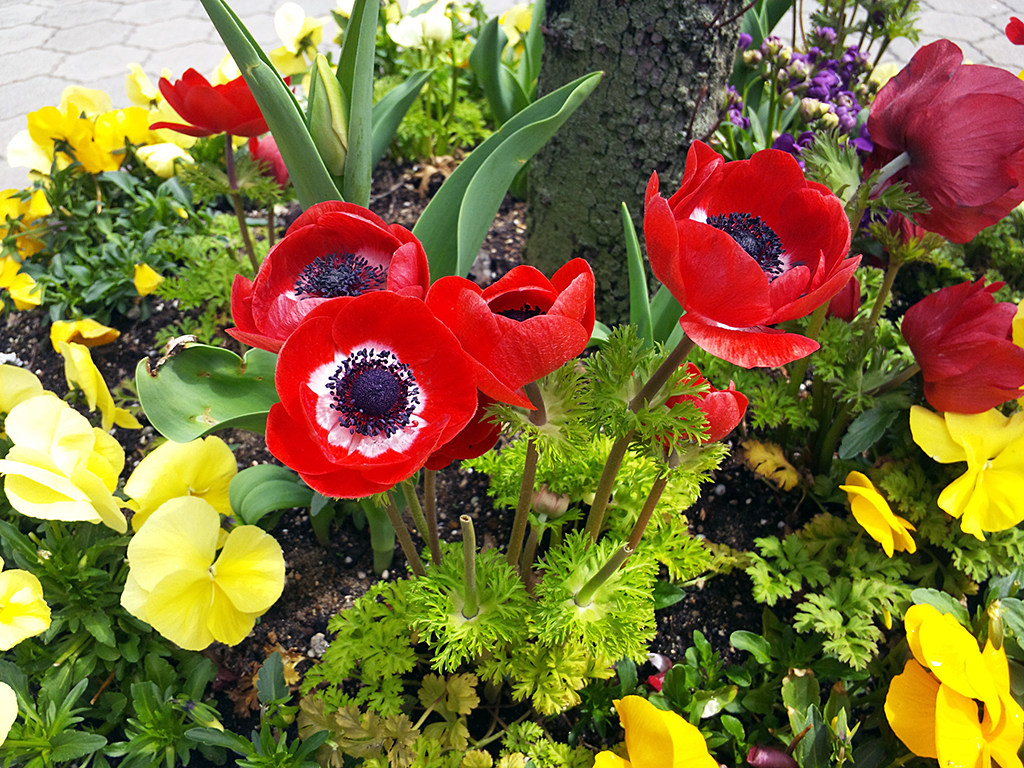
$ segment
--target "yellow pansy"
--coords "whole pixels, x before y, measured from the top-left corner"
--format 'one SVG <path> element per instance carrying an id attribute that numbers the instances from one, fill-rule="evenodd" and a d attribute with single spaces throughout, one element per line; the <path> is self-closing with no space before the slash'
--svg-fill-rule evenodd
<path id="1" fill-rule="evenodd" d="M 130 73 L 126 76 L 125 87 L 126 94 L 130 102 L 135 106 L 150 109 L 158 105 L 162 97 L 158 87 L 154 85 L 140 65 L 136 63 L 128 63 Z M 165 70 L 165 77 L 170 77 L 169 70 Z"/>
<path id="2" fill-rule="evenodd" d="M 218 556 L 217 549 L 221 530 L 219 513 L 204 500 L 193 497 L 171 499 L 155 511 L 141 530 L 132 537 L 128 547 L 129 576 L 121 599 L 122 606 L 171 641 L 188 650 L 202 650 L 215 640 L 232 646 L 241 642 L 253 628 L 256 618 L 270 608 L 283 592 L 285 564 L 280 546 L 272 537 L 256 526 L 239 526 L 230 531 Z"/>
<path id="3" fill-rule="evenodd" d="M 0 287 L 6 287 L 15 305 L 16 309 L 21 310 L 31 309 L 40 305 L 42 301 L 42 290 L 31 276 L 23 272 L 18 272 L 8 285 L 0 285 Z"/>
<path id="4" fill-rule="evenodd" d="M 941 613 L 930 605 L 915 605 L 908 610 L 904 619 L 908 644 L 914 658 L 907 661 L 903 672 L 892 680 L 884 706 L 887 719 L 895 734 L 916 756 L 938 758 L 940 765 L 990 768 L 993 759 L 1001 768 L 1022 768 L 1017 752 L 1024 737 L 1024 712 L 1010 694 L 1008 661 L 1003 647 L 997 650 L 987 641 L 984 651 L 979 650 L 976 640 L 953 616 Z"/>
<path id="5" fill-rule="evenodd" d="M 124 453 L 117 441 L 106 432 L 91 426 L 87 419 L 59 398 L 45 394 L 19 402 L 6 416 L 5 427 L 8 438 L 14 444 L 0 464 L 0 473 L 5 474 L 4 491 L 13 508 L 22 514 L 35 518 L 102 523 L 121 533 L 127 532 L 127 522 L 113 493 L 124 464 Z"/>
<path id="6" fill-rule="evenodd" d="M 308 67 L 322 40 L 324 20 L 307 17 L 301 6 L 293 2 L 286 2 L 275 12 L 275 30 L 284 45 L 269 52 L 269 56 L 273 64 L 283 76 L 298 74 Z"/>
<path id="7" fill-rule="evenodd" d="M 499 17 L 499 22 L 508 39 L 508 46 L 515 48 L 520 41 L 522 34 L 530 30 L 532 15 L 532 5 L 522 4 L 515 4 Z"/>
<path id="8" fill-rule="evenodd" d="M 228 53 L 223 56 L 209 79 L 210 85 L 215 85 L 226 84 L 242 75 L 232 56 Z"/>
<path id="9" fill-rule="evenodd" d="M 52 154 L 35 142 L 27 129 L 16 133 L 8 144 L 6 152 L 8 164 L 13 167 L 25 167 L 30 169 L 30 175 L 49 175 L 53 158 Z"/>
<path id="10" fill-rule="evenodd" d="M 6 415 L 19 403 L 30 398 L 44 394 L 43 386 L 37 376 L 29 370 L 8 364 L 0 364 L 0 414 Z"/>
<path id="11" fill-rule="evenodd" d="M 99 408 L 102 419 L 102 430 L 107 431 L 115 424 L 123 428 L 132 429 L 141 428 L 141 424 L 127 410 L 116 407 L 111 394 L 100 372 L 93 361 L 88 348 L 81 344 L 58 341 L 58 348 L 65 361 L 65 374 L 69 389 L 78 388 L 83 392 L 90 410 L 94 411 Z"/>
<path id="12" fill-rule="evenodd" d="M 0 745 L 5 741 L 10 730 L 18 715 L 18 710 L 17 697 L 15 691 L 6 683 L 0 682 Z"/>
<path id="13" fill-rule="evenodd" d="M 979 414 L 935 413 L 917 405 L 911 408 L 910 424 L 914 441 L 934 460 L 943 463 L 967 462 L 967 471 L 942 491 L 938 500 L 938 506 L 952 516 L 960 518 L 962 530 L 983 541 L 985 531 L 999 531 L 1009 529 L 1024 520 L 1024 412 L 1006 417 L 997 408 Z"/>
<path id="14" fill-rule="evenodd" d="M 691 768 L 718 768 L 718 762 L 709 754 L 706 742 L 698 729 L 676 713 L 658 709 L 646 699 L 638 696 L 629 696 L 613 701 L 625 732 L 625 742 L 629 760 L 624 759 L 609 751 L 598 752 L 593 768 Z"/>
<path id="15" fill-rule="evenodd" d="M 51 611 L 44 598 L 42 587 L 37 577 L 27 571 L 19 569 L 11 569 L 0 572 L 0 651 L 7 651 L 23 640 L 40 634 L 50 627 L 51 620 Z M 7 736 L 3 726 L 9 714 L 4 707 L 4 702 L 0 699 L 0 735 Z M 0 568 L 4 561 L 0 558 Z"/>
<path id="16" fill-rule="evenodd" d="M 214 435 L 182 444 L 171 442 L 164 443 L 145 457 L 131 474 L 124 487 L 124 492 L 131 500 L 129 504 L 135 513 L 132 519 L 133 528 L 137 531 L 156 509 L 172 498 L 191 496 L 202 498 L 221 514 L 231 515 L 228 493 L 230 482 L 237 473 L 237 463 L 234 455 L 224 441 Z"/>
<path id="17" fill-rule="evenodd" d="M 193 159 L 190 154 L 176 144 L 169 142 L 162 142 L 139 147 L 136 152 L 138 157 L 153 173 L 162 178 L 168 179 L 176 174 L 178 162 L 193 163 Z"/>
<path id="18" fill-rule="evenodd" d="M 65 88 L 58 108 L 61 112 L 79 117 L 94 118 L 101 114 L 112 110 L 113 106 L 110 96 L 101 90 L 72 85 Z"/>
<path id="19" fill-rule="evenodd" d="M 17 235 L 15 246 L 21 258 L 25 259 L 41 251 L 45 246 L 38 237 L 44 229 L 29 227 L 33 222 L 51 214 L 52 209 L 43 190 L 38 189 L 32 192 L 26 199 L 22 199 L 20 191 L 11 189 L 0 192 L 0 237 L 4 237 L 13 230 Z"/>
<path id="20" fill-rule="evenodd" d="M 140 296 L 145 296 L 151 294 L 164 281 L 164 277 L 147 264 L 134 264 L 134 275 L 133 280 L 135 288 Z"/>
<path id="21" fill-rule="evenodd" d="M 1016 312 L 1012 322 L 1012 341 L 1016 346 L 1024 347 L 1024 298 L 1018 303 Z"/>
<path id="22" fill-rule="evenodd" d="M 917 529 L 906 520 L 894 514 L 887 502 L 876 489 L 868 477 L 859 472 L 852 471 L 847 476 L 845 485 L 840 486 L 841 490 L 846 491 L 853 515 L 857 521 L 871 537 L 881 544 L 886 554 L 891 557 L 894 551 L 905 551 L 912 553 L 916 551 L 916 544 L 909 532 Z"/>
<path id="23" fill-rule="evenodd" d="M 59 341 L 72 342 L 82 344 L 88 347 L 98 346 L 113 342 L 120 336 L 120 331 L 106 326 L 90 318 L 71 321 L 56 321 L 51 324 L 50 339 L 55 351 L 59 353 Z"/>

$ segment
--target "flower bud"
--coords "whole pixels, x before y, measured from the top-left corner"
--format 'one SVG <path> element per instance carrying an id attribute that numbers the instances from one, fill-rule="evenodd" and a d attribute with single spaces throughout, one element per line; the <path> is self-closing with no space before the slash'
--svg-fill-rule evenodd
<path id="1" fill-rule="evenodd" d="M 794 758 L 783 749 L 777 747 L 754 745 L 749 749 L 746 762 L 755 768 L 797 768 L 797 763 Z"/>
<path id="2" fill-rule="evenodd" d="M 322 54 L 317 54 L 311 76 L 307 119 L 311 136 L 326 167 L 330 173 L 337 176 L 343 174 L 347 155 L 348 127 L 348 103 L 339 83 L 326 58 Z"/>
<path id="3" fill-rule="evenodd" d="M 750 67 L 757 67 L 762 62 L 762 53 L 757 49 L 745 51 L 742 56 L 744 64 Z"/>
<path id="4" fill-rule="evenodd" d="M 1000 601 L 996 600 L 988 606 L 986 611 L 988 619 L 988 638 L 994 649 L 998 650 L 1002 647 L 1004 632 L 1004 623 Z"/>

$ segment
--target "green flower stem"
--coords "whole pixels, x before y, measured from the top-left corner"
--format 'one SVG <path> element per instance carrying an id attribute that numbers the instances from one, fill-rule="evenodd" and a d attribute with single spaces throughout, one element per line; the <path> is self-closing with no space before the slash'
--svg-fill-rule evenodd
<path id="1" fill-rule="evenodd" d="M 630 402 L 628 407 L 633 413 L 637 413 L 654 395 L 658 393 L 680 366 L 695 345 L 693 341 L 684 334 L 676 346 L 666 359 L 652 375 L 639 392 Z"/>
<path id="2" fill-rule="evenodd" d="M 431 553 L 432 562 L 436 565 L 440 560 L 440 555 L 436 499 L 436 471 L 424 468 L 424 511 L 428 534 L 428 543 Z"/>
<path id="3" fill-rule="evenodd" d="M 430 529 L 426 520 L 418 497 L 413 479 L 410 478 L 398 484 L 400 485 L 414 523 L 422 539 L 429 542 L 431 537 L 430 533 Z M 436 565 L 440 558 L 440 550 L 435 560 L 433 550 L 431 553 L 432 560 Z M 434 534 L 436 538 L 436 526 Z"/>
<path id="4" fill-rule="evenodd" d="M 532 593 L 533 585 L 533 573 L 532 566 L 539 543 L 540 529 L 539 525 L 531 525 L 529 535 L 521 558 L 519 563 L 520 571 L 528 591 Z"/>
<path id="5" fill-rule="evenodd" d="M 510 566 L 516 567 L 520 558 L 529 515 L 532 504 L 538 458 L 539 456 L 536 442 L 532 436 L 528 438 L 523 474 L 519 496 L 507 553 L 507 561 Z M 524 386 L 524 391 L 536 409 L 529 416 L 531 422 L 538 427 L 546 424 L 546 411 L 542 394 L 536 383 L 532 382 Z"/>
<path id="6" fill-rule="evenodd" d="M 866 392 L 867 396 L 877 396 L 890 391 L 898 387 L 921 371 L 920 364 L 913 363 L 898 374 L 892 379 Z"/>
<path id="7" fill-rule="evenodd" d="M 851 420 L 848 403 L 844 401 L 840 403 L 837 411 L 834 415 L 830 426 L 823 437 L 815 459 L 814 474 L 828 474 L 838 444 Z"/>
<path id="8" fill-rule="evenodd" d="M 868 321 L 868 328 L 871 329 L 875 328 L 884 309 L 885 304 L 895 280 L 897 274 L 904 261 L 890 254 L 890 256 L 882 285 Z"/>
<path id="9" fill-rule="evenodd" d="M 804 380 L 809 362 L 809 355 L 794 361 L 790 374 L 789 390 L 791 394 L 795 396 Z M 820 306 L 812 313 L 810 323 L 804 335 L 811 340 L 816 340 L 822 328 L 828 309 L 829 303 L 827 302 Z"/>
<path id="10" fill-rule="evenodd" d="M 267 211 L 267 232 L 268 248 L 273 247 L 276 241 L 276 227 L 275 218 L 274 203 L 269 203 Z"/>
<path id="11" fill-rule="evenodd" d="M 633 528 L 626 546 L 630 551 L 635 551 L 639 543 L 643 533 L 650 520 L 660 498 L 668 482 L 668 476 L 663 470 L 655 480 L 650 491 L 636 523 Z"/>
<path id="12" fill-rule="evenodd" d="M 627 560 L 634 550 L 627 544 L 616 551 L 609 560 L 574 596 L 574 601 L 579 608 L 589 606 L 598 588 Z"/>
<path id="13" fill-rule="evenodd" d="M 426 576 L 426 571 L 413 543 L 410 532 L 389 491 L 384 494 L 385 506 L 390 522 L 394 528 L 401 547 L 409 565 L 410 570 L 417 576 Z"/>
<path id="14" fill-rule="evenodd" d="M 233 146 L 231 134 L 225 133 L 225 167 L 229 185 L 232 191 L 229 195 L 239 226 L 241 236 L 248 256 L 255 273 L 258 272 L 259 264 L 256 257 L 255 250 L 248 229 L 240 195 L 235 171 Z"/>
<path id="15" fill-rule="evenodd" d="M 464 581 L 465 585 L 465 600 L 462 610 L 462 616 L 467 619 L 473 619 L 479 612 L 479 604 L 476 579 L 476 542 L 474 526 L 470 516 L 464 514 L 459 517 L 463 539 Z"/>
<path id="16" fill-rule="evenodd" d="M 894 176 L 901 170 L 910 164 L 911 158 L 909 152 L 903 152 L 880 169 L 880 175 L 871 190 L 869 197 L 874 195 L 880 192 L 886 182 Z"/>

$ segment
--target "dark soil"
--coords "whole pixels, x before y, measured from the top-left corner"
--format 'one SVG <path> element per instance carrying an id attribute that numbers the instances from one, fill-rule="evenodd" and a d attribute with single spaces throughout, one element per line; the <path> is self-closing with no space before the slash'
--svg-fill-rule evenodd
<path id="1" fill-rule="evenodd" d="M 317 542 L 309 522 L 307 509 L 285 512 L 273 532 L 283 548 L 287 565 L 287 581 L 283 597 L 262 619 L 251 636 L 236 648 L 216 646 L 208 652 L 220 665 L 219 694 L 234 701 L 235 716 L 246 720 L 256 708 L 253 674 L 269 654 L 278 649 L 300 672 L 326 648 L 327 619 L 353 602 L 376 579 L 366 530 L 358 530 L 349 516 L 337 519 L 326 549 Z M 690 590 L 682 601 L 658 613 L 658 633 L 651 650 L 677 660 L 690 645 L 693 631 L 698 629 L 727 660 L 739 661 L 729 645 L 729 636 L 735 629 L 761 630 L 761 607 L 753 601 L 747 575 L 739 571 L 716 576 Z M 740 466 L 730 463 L 719 470 L 699 501 L 688 513 L 693 533 L 737 550 L 751 550 L 755 537 L 780 534 L 796 502 L 783 498 Z M 495 510 L 486 492 L 487 477 L 459 468 L 457 463 L 438 475 L 438 509 L 443 538 L 458 538 L 458 515 L 470 514 L 484 547 L 505 544 L 511 524 L 510 510 Z M 156 331 L 180 320 L 182 313 L 168 302 L 156 302 L 148 319 L 114 321 L 122 335 L 115 343 L 92 349 L 93 357 L 109 384 L 132 379 L 138 362 L 144 358 L 157 359 L 162 352 L 154 347 Z M 8 314 L 0 342 L 6 360 L 33 370 L 46 387 L 62 395 L 66 390 L 62 360 L 49 344 L 49 318 L 43 310 Z M 416 166 L 378 172 L 370 207 L 385 220 L 412 227 L 427 201 L 420 190 L 435 191 L 442 177 L 436 172 L 424 182 Z M 484 286 L 519 263 L 524 238 L 525 204 L 506 199 L 470 275 Z M 235 449 L 241 467 L 272 460 L 259 435 L 235 430 L 217 433 Z M 158 437 L 148 424 L 140 431 L 116 429 L 114 433 L 126 450 L 126 478 Z M 393 565 L 378 578 L 393 579 L 407 575 L 403 556 L 396 550 Z M 221 712 L 227 716 L 231 706 L 221 706 Z M 237 733 L 250 730 L 242 724 Z M 237 346 L 225 336 L 227 346 Z"/>

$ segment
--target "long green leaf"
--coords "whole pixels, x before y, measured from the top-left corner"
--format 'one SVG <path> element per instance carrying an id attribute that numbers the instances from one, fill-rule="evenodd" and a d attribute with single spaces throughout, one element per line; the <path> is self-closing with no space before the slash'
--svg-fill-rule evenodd
<path id="1" fill-rule="evenodd" d="M 276 355 L 259 349 L 250 349 L 243 358 L 223 348 L 202 345 L 187 346 L 166 359 L 152 370 L 147 359 L 141 360 L 136 370 L 136 386 L 143 409 L 155 429 L 170 440 L 184 443 L 226 427 L 234 427 L 263 432 L 270 407 L 279 400 L 274 383 Z"/>
<path id="2" fill-rule="evenodd" d="M 346 34 L 342 60 L 339 64 L 339 81 L 349 97 L 348 151 L 343 182 L 343 193 L 346 200 L 365 207 L 369 204 L 373 151 L 373 75 L 379 4 L 376 0 L 357 0 L 356 6 L 361 6 L 357 26 L 350 24 Z"/>
<path id="3" fill-rule="evenodd" d="M 498 23 L 498 17 L 494 17 L 487 22 L 482 29 L 478 40 L 469 57 L 469 66 L 477 77 L 494 114 L 500 125 L 506 123 L 516 111 L 513 107 L 513 92 L 508 82 L 512 77 L 507 68 L 502 65 L 501 56 L 508 39 Z"/>
<path id="4" fill-rule="evenodd" d="M 294 185 L 299 202 L 305 208 L 317 202 L 342 199 L 317 151 L 306 127 L 301 110 L 294 96 L 257 43 L 228 5 L 222 0 L 201 0 L 210 18 L 246 80 L 276 141 Z"/>
<path id="5" fill-rule="evenodd" d="M 678 322 L 682 314 L 682 309 L 679 303 L 663 284 L 655 294 L 650 304 L 653 337 L 655 341 L 664 343 L 678 326 Z"/>
<path id="6" fill-rule="evenodd" d="M 517 73 L 517 77 L 527 94 L 532 98 L 534 88 L 540 73 L 544 42 L 543 32 L 541 28 L 546 11 L 545 0 L 535 0 L 532 9 L 530 29 L 524 36 L 524 49 L 520 61 Z"/>
<path id="7" fill-rule="evenodd" d="M 414 71 L 405 81 L 388 92 L 373 107 L 372 112 L 373 132 L 371 168 L 376 166 L 384 155 L 393 140 L 399 126 L 408 110 L 431 75 L 432 69 Z"/>
<path id="8" fill-rule="evenodd" d="M 627 206 L 624 202 L 621 211 L 627 254 L 630 306 L 630 322 L 637 327 L 639 335 L 650 348 L 654 343 L 650 303 L 644 264 L 635 228 Z"/>
<path id="9" fill-rule="evenodd" d="M 413 230 L 427 251 L 432 277 L 467 273 L 491 225 L 507 189 L 518 171 L 556 131 L 597 85 L 603 73 L 592 73 L 559 88 L 517 114 L 469 155 L 442 186 L 424 211 Z"/>

